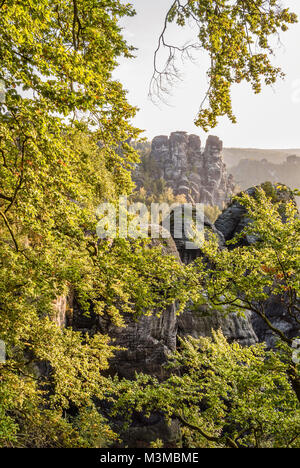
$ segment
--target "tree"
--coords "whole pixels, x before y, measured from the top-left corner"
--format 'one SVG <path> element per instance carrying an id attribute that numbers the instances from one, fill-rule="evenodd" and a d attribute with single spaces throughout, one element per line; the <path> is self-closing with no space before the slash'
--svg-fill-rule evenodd
<path id="1" fill-rule="evenodd" d="M 109 365 L 107 361 L 113 352 L 108 339 L 100 336 L 86 337 L 69 330 L 61 331 L 53 320 L 53 301 L 71 287 L 78 287 L 83 298 L 92 277 L 92 264 L 85 231 L 94 227 L 94 206 L 105 195 L 113 198 L 116 191 L 130 189 L 129 163 L 135 158 L 129 155 L 126 164 L 118 156 L 113 147 L 137 132 L 127 123 L 134 110 L 127 103 L 121 85 L 110 78 L 119 55 L 130 56 L 130 50 L 120 34 L 116 19 L 126 14 L 132 14 L 131 8 L 112 1 L 50 1 L 45 0 L 29 2 L 1 1 L 0 34 L 1 66 L 0 75 L 5 87 L 5 100 L 1 105 L 0 126 L 1 180 L 0 191 L 1 241 L 0 246 L 1 268 L 1 339 L 6 343 L 7 361 L 0 366 L 1 392 L 1 445 L 14 446 L 64 446 L 90 443 L 81 440 L 80 431 L 76 430 L 62 414 L 71 404 L 94 411 L 91 397 L 103 387 L 104 381 L 100 371 Z M 98 418 L 93 429 L 103 435 L 103 444 L 112 438 L 112 431 Z M 48 362 L 49 375 L 39 372 L 38 362 Z M 97 145 L 100 136 L 105 150 L 100 150 Z M 92 120 L 97 122 L 96 132 L 91 130 Z"/>
<path id="2" fill-rule="evenodd" d="M 262 344 L 243 348 L 237 343 L 229 344 L 220 331 L 213 331 L 213 338 L 188 339 L 180 341 L 180 348 L 170 359 L 169 367 L 173 373 L 166 381 L 160 382 L 148 376 L 139 375 L 133 385 L 125 381 L 121 382 L 122 391 L 114 409 L 114 415 L 124 411 L 128 415 L 133 411 L 142 411 L 150 417 L 151 411 L 161 412 L 167 420 L 176 419 L 181 422 L 181 447 L 213 448 L 217 447 L 240 448 L 258 448 L 295 447 L 299 446 L 300 422 L 300 406 L 287 378 L 286 366 L 275 352 L 266 352 Z"/>
<path id="3" fill-rule="evenodd" d="M 195 125 L 207 130 L 217 125 L 218 117 L 226 115 L 235 124 L 236 118 L 232 109 L 231 94 L 232 86 L 245 80 L 250 83 L 255 93 L 261 92 L 262 80 L 267 85 L 272 85 L 278 77 L 284 76 L 280 68 L 276 67 L 272 64 L 271 58 L 274 53 L 274 37 L 279 37 L 279 33 L 287 30 L 289 25 L 297 22 L 297 17 L 286 8 L 282 7 L 279 0 L 191 0 L 183 1 L 175 0 L 167 13 L 154 58 L 154 71 L 150 86 L 150 95 L 163 97 L 164 93 L 168 91 L 169 87 L 177 81 L 179 74 L 177 63 L 177 57 L 192 59 L 198 50 L 203 50 L 208 53 L 210 65 L 207 71 L 208 88 L 195 121 Z M 175 23 L 180 27 L 186 27 L 189 23 L 196 27 L 197 35 L 196 40 L 182 46 L 169 43 L 167 37 L 167 28 L 169 23 Z M 159 67 L 159 52 L 165 48 L 168 52 L 168 58 L 163 68 Z"/>
<path id="4" fill-rule="evenodd" d="M 87 335 L 70 329 L 59 329 L 53 301 L 73 290 L 83 312 L 89 313 L 90 307 L 122 326 L 121 310 L 138 314 L 160 304 L 158 289 L 163 290 L 161 273 L 166 280 L 168 291 L 161 301 L 172 301 L 172 284 L 182 271 L 175 259 L 162 258 L 157 249 L 150 249 L 136 241 L 100 242 L 96 235 L 96 207 L 103 201 L 115 202 L 120 194 L 130 193 L 133 186 L 130 172 L 138 157 L 128 142 L 140 132 L 129 123 L 136 110 L 128 104 L 122 85 L 111 77 L 119 56 L 131 57 L 131 49 L 122 37 L 118 21 L 122 16 L 134 14 L 130 5 L 125 5 L 116 0 L 38 0 L 19 2 L 7 0 L 0 4 L 0 77 L 4 84 L 5 100 L 1 102 L 0 127 L 0 306 L 1 313 L 0 338 L 6 343 L 7 361 L 0 364 L 0 445 L 21 447 L 102 446 L 117 437 L 99 414 L 96 418 L 95 398 L 101 399 L 113 390 L 113 382 L 101 374 L 115 350 L 108 337 L 91 333 Z M 175 286 L 173 291 L 177 297 L 182 293 Z M 135 286 L 130 288 L 130 278 L 136 280 Z"/>
<path id="5" fill-rule="evenodd" d="M 254 197 L 244 193 L 234 198 L 245 208 L 245 215 L 249 221 L 248 225 L 228 243 L 228 248 L 220 251 L 216 240 L 212 240 L 204 244 L 203 249 L 205 260 L 197 258 L 195 265 L 199 279 L 209 302 L 213 307 L 222 311 L 242 313 L 248 309 L 258 316 L 273 333 L 286 347 L 287 359 L 289 363 L 288 372 L 293 388 L 300 402 L 300 384 L 299 367 L 292 359 L 293 350 L 292 345 L 295 338 L 290 336 L 270 319 L 266 311 L 267 300 L 271 296 L 277 296 L 281 297 L 284 314 L 288 315 L 297 328 L 300 323 L 299 292 L 299 273 L 300 269 L 299 256 L 300 234 L 300 221 L 296 205 L 292 197 L 292 193 L 284 186 L 278 186 L 276 190 L 271 184 L 263 184 L 256 192 Z M 240 244 L 246 237 L 250 240 L 250 245 Z"/>
<path id="6" fill-rule="evenodd" d="M 174 418 L 180 421 L 184 447 L 298 447 L 300 431 L 300 367 L 293 345 L 298 335 L 292 336 L 271 320 L 266 311 L 267 300 L 273 295 L 281 297 L 283 314 L 293 319 L 296 330 L 300 323 L 299 294 L 299 273 L 300 219 L 293 197 L 293 192 L 283 185 L 275 187 L 269 182 L 259 187 L 251 197 L 247 192 L 237 195 L 233 200 L 245 208 L 246 227 L 221 249 L 214 233 L 201 246 L 202 256 L 195 260 L 188 268 L 194 279 L 198 277 L 198 292 L 193 295 L 193 304 L 207 302 L 211 307 L 212 314 L 217 310 L 225 314 L 234 312 L 241 315 L 250 310 L 259 317 L 277 338 L 276 350 L 266 352 L 264 344 L 244 348 L 236 343 L 229 344 L 220 332 L 213 331 L 213 339 L 207 338 L 181 340 L 178 350 L 170 360 L 171 377 L 163 383 L 141 374 L 132 388 L 123 381 L 123 394 L 116 403 L 115 412 L 145 411 L 148 415 L 157 410 L 169 420 Z"/>

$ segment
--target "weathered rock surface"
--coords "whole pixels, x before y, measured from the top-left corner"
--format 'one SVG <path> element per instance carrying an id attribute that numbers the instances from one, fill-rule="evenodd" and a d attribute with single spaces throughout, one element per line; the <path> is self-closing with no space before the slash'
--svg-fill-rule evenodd
<path id="1" fill-rule="evenodd" d="M 162 178 L 166 181 L 168 186 L 172 188 L 175 195 L 184 194 L 188 202 L 203 203 L 223 207 L 224 203 L 227 202 L 233 192 L 234 188 L 233 178 L 227 174 L 226 166 L 223 161 L 222 154 L 222 143 L 217 136 L 209 136 L 204 150 L 201 149 L 201 143 L 200 138 L 196 135 L 189 135 L 185 132 L 176 131 L 169 136 L 158 136 L 153 139 L 152 144 L 150 158 L 152 165 L 154 178 Z"/>
<path id="2" fill-rule="evenodd" d="M 169 216 L 165 219 L 163 221 L 164 226 L 170 231 L 182 262 L 186 264 L 190 263 L 200 256 L 202 255 L 200 245 L 199 247 L 191 242 L 187 231 L 189 232 L 187 218 L 197 226 L 198 231 L 204 230 L 204 237 L 206 238 L 209 231 L 216 235 L 221 249 L 225 246 L 225 240 L 223 235 L 211 222 L 204 214 L 201 210 L 197 211 L 195 206 L 191 206 L 187 204 L 181 204 L 172 209 Z M 192 230 L 190 235 L 193 235 Z"/>
<path id="3" fill-rule="evenodd" d="M 281 296 L 272 296 L 265 302 L 265 309 L 267 317 L 274 327 L 283 332 L 288 338 L 292 339 L 299 336 L 300 330 L 299 323 L 292 317 L 288 313 L 285 303 L 288 299 Z M 262 319 L 255 314 L 252 314 L 252 324 L 256 334 L 258 337 L 260 342 L 265 342 L 268 348 L 274 348 L 276 343 L 276 336 L 265 323 Z"/>
<path id="4" fill-rule="evenodd" d="M 170 306 L 163 312 L 161 316 L 152 315 L 135 320 L 130 316 L 125 317 L 126 328 L 119 328 L 107 323 L 101 317 L 99 320 L 99 333 L 107 334 L 114 340 L 116 345 L 126 348 L 122 351 L 117 352 L 115 358 L 110 361 L 110 370 L 112 374 L 116 373 L 121 377 L 129 379 L 133 379 L 137 371 L 154 375 L 159 378 L 163 378 L 165 374 L 163 364 L 167 362 L 168 356 L 176 349 L 177 323 L 176 308 L 175 304 Z"/>
<path id="5" fill-rule="evenodd" d="M 258 342 L 258 340 L 251 321 L 252 316 L 251 312 L 246 312 L 245 318 L 232 313 L 227 316 L 218 311 L 210 309 L 205 305 L 194 308 L 188 309 L 183 312 L 178 319 L 178 334 L 181 338 L 191 336 L 195 338 L 212 336 L 212 330 L 216 330 L 220 329 L 229 342 L 237 341 L 244 346 L 249 346 Z"/>

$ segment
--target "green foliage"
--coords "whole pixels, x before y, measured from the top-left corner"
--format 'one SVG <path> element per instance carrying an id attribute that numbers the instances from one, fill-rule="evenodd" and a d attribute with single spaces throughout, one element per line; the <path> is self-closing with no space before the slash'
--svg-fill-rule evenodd
<path id="1" fill-rule="evenodd" d="M 164 383 L 144 375 L 139 375 L 134 383 L 120 382 L 121 393 L 114 407 L 114 414 L 125 412 L 129 418 L 133 410 L 145 413 L 149 416 L 154 411 L 160 411 L 169 421 L 174 418 L 181 422 L 181 445 L 185 447 L 229 447 L 233 448 L 248 447 L 299 447 L 300 407 L 300 366 L 293 359 L 293 340 L 266 315 L 266 300 L 272 295 L 279 295 L 282 299 L 283 313 L 297 324 L 300 320 L 299 311 L 299 271 L 300 220 L 291 191 L 284 186 L 274 187 L 267 183 L 256 190 L 255 196 L 241 193 L 234 199 L 246 208 L 246 215 L 250 222 L 244 230 L 227 243 L 229 248 L 220 250 L 217 241 L 213 235 L 201 247 L 204 257 L 200 257 L 188 267 L 189 273 L 198 284 L 198 292 L 194 286 L 193 304 L 202 303 L 204 298 L 211 307 L 212 312 L 219 309 L 223 313 L 237 312 L 240 316 L 248 309 L 260 317 L 277 338 L 278 350 L 266 352 L 263 344 L 243 348 L 236 343 L 229 344 L 221 333 L 213 331 L 213 338 L 189 339 L 180 342 L 180 347 L 170 359 L 171 376 Z M 251 241 L 250 245 L 240 247 L 239 242 L 246 237 Z"/>
<path id="2" fill-rule="evenodd" d="M 135 190 L 130 197 L 130 201 L 135 202 L 139 202 L 144 204 L 150 208 L 152 203 L 166 203 L 170 206 L 175 203 L 182 204 L 186 203 L 186 198 L 184 194 L 179 195 L 175 195 L 171 187 L 167 187 L 166 183 L 163 178 L 152 182 L 152 187 L 148 193 L 144 187 L 141 187 L 139 190 Z"/>
<path id="3" fill-rule="evenodd" d="M 214 205 L 213 206 L 209 205 L 205 205 L 204 208 L 204 213 L 213 224 L 221 213 L 221 211 L 218 206 Z"/>
<path id="4" fill-rule="evenodd" d="M 111 76 L 120 56 L 131 57 L 131 49 L 122 37 L 118 21 L 122 16 L 134 14 L 132 8 L 115 0 L 31 1 L 17 2 L 8 0 L 0 5 L 0 40 L 1 60 L 0 75 L 5 87 L 5 102 L 1 103 L 0 124 L 0 337 L 7 347 L 7 362 L 0 365 L 0 409 L 0 446 L 25 447 L 107 445 L 115 438 L 103 418 L 95 418 L 94 398 L 101 399 L 114 389 L 112 381 L 102 375 L 115 350 L 107 337 L 59 328 L 55 306 L 56 299 L 74 291 L 81 310 L 88 314 L 91 307 L 98 313 L 105 313 L 114 323 L 122 325 L 122 312 L 141 313 L 163 306 L 181 295 L 176 284 L 181 268 L 173 257 L 164 259 L 158 251 L 138 243 L 116 242 L 112 247 L 108 242 L 99 243 L 96 234 L 96 207 L 103 201 L 115 201 L 120 194 L 130 193 L 132 188 L 131 171 L 139 156 L 127 142 L 140 132 L 129 124 L 136 111 L 128 104 L 123 86 Z M 162 292 L 165 281 L 169 291 L 160 299 L 158 291 Z M 75 419 L 70 416 L 75 407 L 78 414 Z"/>
<path id="5" fill-rule="evenodd" d="M 151 203 L 167 203 L 170 205 L 174 203 L 186 203 L 186 199 L 184 195 L 174 195 L 173 190 L 169 187 L 168 187 L 166 182 L 163 178 L 155 179 L 156 169 L 155 162 L 150 158 L 151 148 L 148 142 L 134 144 L 133 146 L 137 151 L 140 156 L 140 162 L 136 167 L 133 174 L 134 180 L 138 181 L 138 185 L 140 188 L 134 190 L 131 195 L 130 200 L 133 202 L 139 202 L 144 203 L 147 207 L 151 207 Z"/>
<path id="6" fill-rule="evenodd" d="M 137 317 L 143 313 L 160 312 L 176 300 L 180 311 L 191 298 L 202 300 L 204 283 L 211 301 L 213 287 L 228 287 L 228 297 L 232 299 L 236 290 L 228 286 L 234 270 L 242 293 L 248 287 L 255 301 L 265 298 L 264 286 L 292 294 L 299 289 L 297 249 L 299 230 L 293 206 L 287 204 L 286 223 L 282 222 L 274 207 L 261 195 L 262 206 L 257 219 L 248 229 L 259 229 L 265 248 L 259 244 L 246 252 L 236 249 L 239 258 L 216 254 L 213 244 L 207 244 L 206 253 L 224 270 L 223 277 L 206 275 L 200 265 L 186 268 L 170 255 L 162 255 L 161 249 L 137 240 L 99 241 L 96 235 L 96 207 L 103 201 L 117 202 L 118 195 L 130 194 L 133 187 L 131 172 L 138 160 L 137 152 L 128 142 L 137 137 L 140 132 L 129 124 L 136 110 L 128 104 L 122 85 L 111 77 L 120 56 L 131 57 L 132 49 L 123 38 L 118 22 L 121 17 L 134 14 L 131 6 L 115 0 L 35 0 L 19 2 L 8 0 L 0 4 L 0 77 L 5 87 L 5 99 L 0 108 L 0 338 L 7 345 L 7 361 L 0 364 L 0 445 L 4 447 L 104 447 L 117 440 L 108 423 L 97 411 L 94 401 L 110 398 L 120 391 L 120 383 L 105 376 L 109 360 L 116 350 L 107 336 L 92 333 L 84 334 L 69 328 L 60 329 L 56 301 L 74 292 L 81 311 L 103 315 L 115 325 L 123 326 L 123 313 Z M 263 34 L 268 34 L 276 27 L 294 20 L 285 12 L 266 25 Z M 161 185 L 157 187 L 158 200 L 173 198 L 172 194 Z M 287 407 L 293 404 L 285 380 L 280 383 L 287 395 Z M 250 216 L 257 217 L 252 201 L 245 199 Z M 285 272 L 274 283 L 274 267 L 277 275 L 281 261 Z M 263 60 L 268 78 L 272 82 L 273 72 Z M 229 305 L 233 310 L 242 304 L 240 297 Z M 252 64 L 251 78 L 261 70 Z M 273 253 L 273 246 L 279 249 L 279 263 Z M 207 428 L 217 432 L 221 429 L 217 424 Z M 243 275 L 249 259 L 250 274 Z M 253 28 L 262 24 L 257 16 Z M 276 432 L 272 440 L 279 440 Z"/>
<path id="7" fill-rule="evenodd" d="M 246 215 L 250 222 L 243 230 L 227 243 L 230 248 L 220 251 L 216 239 L 206 242 L 202 248 L 205 258 L 205 264 L 201 258 L 195 261 L 196 274 L 208 300 L 212 307 L 226 313 L 235 312 L 241 314 L 248 309 L 258 316 L 273 333 L 276 338 L 289 346 L 289 368 L 288 373 L 295 392 L 300 402 L 300 379 L 299 366 L 292 361 L 292 338 L 272 320 L 268 317 L 266 309 L 267 300 L 271 295 L 280 297 L 283 311 L 296 326 L 300 324 L 300 310 L 299 306 L 300 284 L 300 221 L 295 202 L 291 197 L 291 193 L 285 186 L 278 186 L 275 194 L 268 183 L 265 187 L 269 193 L 269 197 L 262 188 L 257 189 L 254 198 L 247 194 L 241 194 L 235 198 L 246 210 Z M 250 241 L 250 245 L 244 246 L 238 244 L 246 238 Z"/>
<path id="8" fill-rule="evenodd" d="M 237 121 L 232 109 L 231 92 L 233 85 L 245 81 L 250 83 L 254 93 L 260 93 L 263 81 L 266 85 L 273 85 L 279 77 L 284 76 L 280 68 L 273 65 L 271 60 L 276 45 L 273 40 L 279 33 L 287 30 L 289 25 L 298 21 L 296 15 L 282 6 L 279 0 L 189 0 L 185 2 L 175 0 L 168 12 L 164 30 L 160 39 L 158 53 L 160 46 L 169 47 L 169 56 L 164 71 L 159 71 L 156 64 L 152 82 L 154 91 L 164 91 L 165 86 L 164 77 L 168 84 L 174 82 L 174 78 L 178 72 L 175 62 L 176 54 L 186 54 L 189 59 L 193 52 L 202 49 L 208 53 L 210 60 L 210 66 L 207 72 L 209 86 L 195 123 L 206 131 L 217 125 L 218 117 L 226 115 L 233 123 Z M 181 47 L 177 45 L 169 45 L 165 37 L 165 33 L 168 21 L 175 23 L 180 27 L 186 27 L 191 23 L 196 26 L 197 36 L 195 41 Z M 209 104 L 204 107 L 207 99 Z"/>
<path id="9" fill-rule="evenodd" d="M 123 381 L 123 392 L 115 406 L 116 413 L 125 409 L 127 413 L 131 410 L 142 411 L 149 415 L 153 410 L 162 412 L 168 420 L 175 418 L 181 422 L 182 447 L 228 447 L 232 448 L 253 447 L 299 447 L 300 407 L 286 375 L 286 366 L 274 352 L 265 352 L 263 344 L 249 347 L 242 347 L 236 343 L 229 344 L 220 332 L 213 332 L 213 338 L 192 339 L 181 341 L 180 349 L 170 358 L 170 366 L 174 373 L 169 379 L 162 383 L 150 377 L 139 375 L 133 384 Z"/>
<path id="10" fill-rule="evenodd" d="M 226 304 L 228 312 L 246 309 L 253 310 L 264 317 L 264 313 L 259 311 L 264 307 L 264 302 L 271 294 L 288 296 L 287 311 L 292 317 L 298 315 L 299 276 L 300 221 L 294 201 L 290 199 L 283 202 L 280 196 L 273 193 L 269 197 L 262 188 L 256 190 L 256 197 L 245 194 L 238 195 L 234 198 L 247 209 L 247 217 L 250 221 L 247 227 L 228 242 L 228 246 L 234 246 L 234 248 L 219 251 L 216 241 L 212 239 L 203 246 L 203 250 L 210 262 L 211 267 L 204 271 L 201 260 L 196 261 L 196 268 L 205 275 L 205 288 L 212 303 L 216 306 Z M 235 245 L 246 237 L 252 242 L 247 246 Z M 284 194 L 291 195 L 282 188 Z"/>

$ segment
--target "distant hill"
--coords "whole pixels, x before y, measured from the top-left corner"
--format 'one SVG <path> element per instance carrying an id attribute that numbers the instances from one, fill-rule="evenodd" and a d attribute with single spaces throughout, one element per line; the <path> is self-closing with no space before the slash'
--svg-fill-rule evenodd
<path id="1" fill-rule="evenodd" d="M 240 160 L 244 159 L 255 160 L 261 160 L 265 159 L 271 163 L 275 164 L 279 164 L 284 162 L 288 156 L 293 155 L 300 156 L 300 148 L 296 149 L 267 149 L 245 148 L 223 148 L 223 155 L 224 161 L 229 169 L 234 166 L 237 166 Z"/>
<path id="2" fill-rule="evenodd" d="M 300 188 L 300 157 L 295 154 L 286 157 L 282 162 L 281 158 L 274 162 L 275 158 L 270 161 L 266 158 L 260 159 L 248 158 L 240 159 L 237 164 L 237 165 L 230 167 L 229 171 L 233 176 L 235 183 L 242 189 L 246 189 L 251 186 L 260 184 L 266 181 L 269 181 L 275 183 L 282 183 L 293 189 Z M 298 197 L 297 200 L 298 205 L 300 208 L 300 200 Z"/>
<path id="3" fill-rule="evenodd" d="M 248 148 L 237 148 L 223 148 L 223 158 L 226 165 L 228 169 L 234 166 L 238 165 L 239 161 L 243 159 L 258 160 L 266 159 L 268 161 L 275 164 L 279 164 L 285 161 L 289 155 L 293 155 L 300 156 L 300 148 L 292 149 L 270 149 Z M 133 143 L 133 146 L 137 149 L 140 154 L 150 153 L 151 149 L 151 141 L 146 141 L 138 143 Z"/>

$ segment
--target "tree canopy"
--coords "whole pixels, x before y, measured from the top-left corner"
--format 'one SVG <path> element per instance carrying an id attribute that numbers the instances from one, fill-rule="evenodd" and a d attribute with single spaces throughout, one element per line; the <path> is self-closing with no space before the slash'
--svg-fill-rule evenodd
<path id="1" fill-rule="evenodd" d="M 202 255 L 189 266 L 190 273 L 199 284 L 192 298 L 194 308 L 204 302 L 210 305 L 211 315 L 218 310 L 225 315 L 235 313 L 241 316 L 247 311 L 258 316 L 275 336 L 276 345 L 272 351 L 266 351 L 265 343 L 244 348 L 235 342 L 230 344 L 220 331 L 212 331 L 212 338 L 188 338 L 181 340 L 167 367 L 173 374 L 163 382 L 144 375 L 139 375 L 133 385 L 121 381 L 121 394 L 115 404 L 114 413 L 125 412 L 129 416 L 133 411 L 140 411 L 150 415 L 152 411 L 158 411 L 170 421 L 175 418 L 181 422 L 182 447 L 228 447 L 232 448 L 253 447 L 299 447 L 300 401 L 300 360 L 295 358 L 293 343 L 298 335 L 292 336 L 269 316 L 266 309 L 268 297 L 277 296 L 281 297 L 282 315 L 294 320 L 296 331 L 299 324 L 300 219 L 290 191 L 284 185 L 275 189 L 269 182 L 256 190 L 255 196 L 241 194 L 234 199 L 245 207 L 248 225 L 221 249 L 215 235 L 211 234 L 201 247 Z M 251 243 L 240 244 L 246 237 Z"/>
<path id="2" fill-rule="evenodd" d="M 186 268 L 174 256 L 162 254 L 162 249 L 134 239 L 99 240 L 96 233 L 96 210 L 99 203 L 109 201 L 116 205 L 119 195 L 130 194 L 133 188 L 131 172 L 139 156 L 130 143 L 141 133 L 130 123 L 137 110 L 128 103 L 125 90 L 112 74 L 121 57 L 131 58 L 133 50 L 124 39 L 119 23 L 122 17 L 134 15 L 132 7 L 117 0 L 2 0 L 0 4 L 0 79 L 3 86 L 0 105 L 0 338 L 6 345 L 6 361 L 0 363 L 0 445 L 6 447 L 104 447 L 117 441 L 118 437 L 97 407 L 97 402 L 124 396 L 124 388 L 134 390 L 139 383 L 121 382 L 108 376 L 109 361 L 117 350 L 109 337 L 90 330 L 84 333 L 59 324 L 57 301 L 74 293 L 82 314 L 96 313 L 119 327 L 124 324 L 124 314 L 137 318 L 142 314 L 163 313 L 167 306 L 176 302 L 180 312 L 189 300 L 208 300 L 215 305 L 225 287 L 224 299 L 230 310 L 243 309 L 245 303 L 254 307 L 265 298 L 265 288 L 288 294 L 288 313 L 297 315 L 299 311 L 294 295 L 299 293 L 299 261 L 297 246 L 299 223 L 292 205 L 287 204 L 284 223 L 278 211 L 263 193 L 259 194 L 260 208 L 247 198 L 242 198 L 255 222 L 248 228 L 260 231 L 262 243 L 247 250 L 217 251 L 213 242 L 205 244 L 204 251 L 215 267 L 205 272 L 200 262 Z M 242 79 L 250 80 L 257 92 L 261 76 L 270 84 L 280 72 L 270 64 L 267 54 L 250 54 L 251 43 L 258 37 L 260 49 L 271 53 L 268 37 L 296 20 L 295 16 L 279 6 L 277 1 L 203 1 L 182 4 L 178 1 L 173 3 L 167 18 L 181 26 L 191 17 L 199 22 L 199 42 L 212 56 L 211 83 L 209 94 L 210 108 L 199 116 L 197 123 L 204 128 L 215 124 L 217 115 L 228 114 L 234 121 L 229 98 L 230 85 Z M 292 445 L 296 417 L 275 413 L 281 405 L 289 415 L 296 404 L 292 388 L 298 389 L 297 367 L 291 363 L 290 338 L 276 334 L 287 344 L 282 359 L 272 354 L 267 359 L 261 347 L 245 350 L 226 344 L 221 335 L 215 335 L 215 342 L 204 341 L 207 355 L 227 352 L 231 362 L 220 367 L 221 375 L 229 377 L 221 388 L 223 395 L 216 393 L 215 381 L 207 381 L 208 396 L 217 406 L 204 427 L 225 445 L 229 440 L 238 441 L 235 427 L 226 437 L 224 426 L 229 422 L 238 426 L 245 412 L 245 399 L 240 392 L 248 381 L 252 392 L 259 391 L 252 401 L 253 414 L 256 398 L 269 397 L 262 402 L 263 413 L 257 423 L 261 423 L 269 441 Z M 233 401 L 238 403 L 236 413 L 228 418 L 222 399 L 237 379 L 238 384 Z M 245 443 L 254 443 L 255 435 L 251 426 L 243 437 Z M 269 407 L 274 430 L 263 419 Z M 266 377 L 266 394 L 261 388 L 260 370 Z M 170 396 L 168 413 L 177 400 L 176 393 Z M 223 421 L 215 423 L 212 419 L 219 410 Z M 191 375 L 203 371 L 191 364 Z M 249 368 L 238 366 L 240 360 L 249 362 Z M 198 443 L 193 434 L 187 436 L 191 444 Z M 283 432 L 289 420 L 292 426 L 284 437 Z M 284 389 L 286 400 L 278 394 L 280 385 Z M 184 386 L 190 377 L 188 373 L 182 382 Z M 186 344 L 188 351 L 195 344 Z M 185 360 L 189 352 L 182 352 Z"/>
<path id="3" fill-rule="evenodd" d="M 266 85 L 273 85 L 278 78 L 285 76 L 280 67 L 273 66 L 272 59 L 276 45 L 281 33 L 287 30 L 290 24 L 297 22 L 297 15 L 282 6 L 280 0 L 190 0 L 186 1 L 176 0 L 170 5 L 154 57 L 154 71 L 150 86 L 150 95 L 162 97 L 178 79 L 180 69 L 177 58 L 194 58 L 199 50 L 205 50 L 209 57 L 210 63 L 207 73 L 208 86 L 194 124 L 206 131 L 216 126 L 219 117 L 226 116 L 235 124 L 236 119 L 232 106 L 231 93 L 233 86 L 244 81 L 249 82 L 254 92 L 260 93 L 263 81 Z M 175 23 L 181 28 L 191 26 L 196 28 L 196 38 L 185 45 L 169 43 L 167 36 L 168 23 Z M 168 51 L 168 57 L 163 68 L 159 64 L 160 52 L 165 49 Z"/>
<path id="4" fill-rule="evenodd" d="M 112 387 L 112 383 L 101 375 L 114 351 L 108 337 L 58 328 L 55 304 L 58 298 L 75 292 L 82 311 L 88 314 L 91 307 L 99 314 L 105 314 L 115 323 L 122 325 L 121 312 L 140 314 L 170 302 L 180 295 L 176 277 L 180 278 L 182 271 L 175 258 L 162 259 L 157 250 L 124 240 L 99 243 L 96 233 L 96 207 L 103 201 L 115 202 L 120 194 L 130 193 L 133 186 L 130 171 L 139 158 L 127 141 L 140 133 L 129 123 L 136 110 L 126 101 L 126 94 L 120 83 L 111 77 L 120 56 L 131 57 L 131 49 L 123 38 L 118 22 L 123 15 L 133 15 L 132 7 L 113 0 L 31 1 L 18 2 L 7 0 L 0 4 L 0 77 L 4 85 L 5 99 L 1 102 L 0 127 L 0 306 L 1 313 L 0 338 L 6 343 L 7 361 L 0 365 L 1 400 L 0 444 L 10 446 L 56 446 L 104 444 L 112 438 L 112 432 L 99 415 L 95 418 L 94 397 L 101 398 Z M 62 417 L 74 405 L 78 410 L 77 418 L 82 422 Z M 157 283 L 166 284 L 169 291 L 164 297 L 158 294 Z M 41 372 L 40 363 L 46 363 L 47 372 Z M 98 433 L 99 443 L 93 436 Z"/>
<path id="5" fill-rule="evenodd" d="M 285 366 L 276 353 L 264 351 L 264 344 L 243 348 L 238 343 L 229 344 L 220 331 L 215 331 L 212 338 L 188 339 L 181 341 L 179 349 L 170 359 L 169 367 L 173 372 L 170 378 L 162 383 L 148 376 L 139 375 L 133 384 L 123 381 L 121 385 L 122 389 L 114 409 L 116 414 L 125 410 L 128 416 L 133 410 L 142 411 L 150 416 L 151 411 L 159 411 L 165 415 L 168 421 L 176 418 L 181 424 L 181 446 L 196 448 L 256 448 L 297 447 L 298 443 L 300 419 L 299 405 L 288 380 Z"/>

